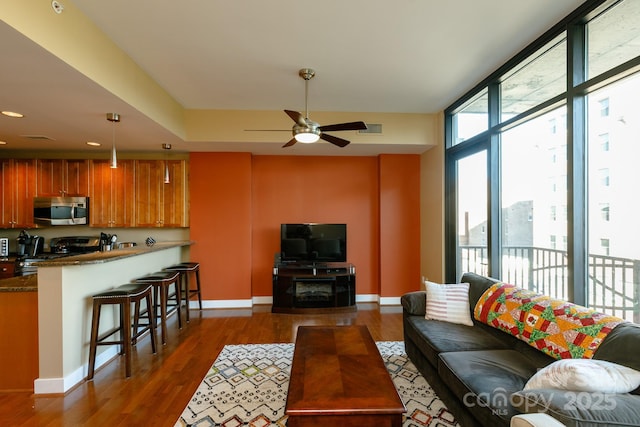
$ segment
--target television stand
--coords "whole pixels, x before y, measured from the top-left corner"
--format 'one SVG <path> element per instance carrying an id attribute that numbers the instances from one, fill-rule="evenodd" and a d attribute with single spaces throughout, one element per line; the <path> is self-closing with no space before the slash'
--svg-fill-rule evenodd
<path id="1" fill-rule="evenodd" d="M 273 298 L 272 313 L 319 313 L 352 312 L 357 310 L 355 299 L 356 292 L 355 265 L 348 263 L 328 262 L 320 263 L 280 263 L 275 265 L 273 271 Z"/>

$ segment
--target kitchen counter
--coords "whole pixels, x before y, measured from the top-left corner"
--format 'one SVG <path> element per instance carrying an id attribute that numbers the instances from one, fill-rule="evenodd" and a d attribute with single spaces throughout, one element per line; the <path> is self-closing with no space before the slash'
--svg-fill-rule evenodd
<path id="1" fill-rule="evenodd" d="M 177 241 L 173 242 L 157 242 L 152 247 L 142 246 L 138 246 L 103 252 L 95 252 L 53 259 L 39 262 L 35 265 L 39 267 L 48 267 L 99 264 L 118 260 L 139 255 L 167 249 L 169 248 L 187 246 L 194 243 L 190 241 Z M 38 290 L 38 282 L 36 273 L 31 275 L 19 276 L 4 279 L 0 279 L 0 292 L 34 292 Z"/>
<path id="2" fill-rule="evenodd" d="M 19 276 L 0 280 L 0 292 L 33 292 L 37 291 L 37 275 L 33 274 L 35 275 Z"/>
<path id="3" fill-rule="evenodd" d="M 37 293 L 16 292 L 12 295 L 37 295 L 38 325 L 38 376 L 34 382 L 34 394 L 50 394 L 65 393 L 86 378 L 88 363 L 92 313 L 92 296 L 128 283 L 137 278 L 159 271 L 171 265 L 189 260 L 189 246 L 195 242 L 186 241 L 158 242 L 150 247 L 140 246 L 44 260 L 37 263 Z M 115 327 L 119 318 L 117 306 L 103 307 L 100 326 L 106 330 Z M 115 358 L 119 351 L 118 346 L 104 346 L 98 350 L 95 367 L 99 367 Z"/>
<path id="4" fill-rule="evenodd" d="M 42 261 L 34 264 L 38 267 L 67 266 L 76 265 L 98 264 L 122 259 L 130 257 L 167 249 L 177 247 L 189 246 L 194 243 L 190 241 L 176 241 L 174 242 L 158 242 L 151 246 L 142 246 L 140 245 L 132 247 L 102 252 L 94 252 Z"/>

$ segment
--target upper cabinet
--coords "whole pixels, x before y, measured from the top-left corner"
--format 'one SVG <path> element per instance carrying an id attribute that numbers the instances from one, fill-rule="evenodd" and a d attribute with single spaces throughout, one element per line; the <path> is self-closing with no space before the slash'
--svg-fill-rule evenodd
<path id="1" fill-rule="evenodd" d="M 89 192 L 89 160 L 37 159 L 36 164 L 37 175 L 36 178 L 37 185 L 36 196 L 87 196 Z"/>
<path id="2" fill-rule="evenodd" d="M 90 227 L 189 227 L 188 160 L 119 160 L 117 168 L 111 169 L 108 160 L 17 159 L 0 159 L 0 228 L 35 228 L 33 217 L 33 200 L 35 196 L 53 197 L 64 196 L 89 196 Z"/>
<path id="3" fill-rule="evenodd" d="M 36 161 L 31 159 L 0 159 L 0 228 L 27 228 L 34 227 L 33 216 L 33 198 L 36 192 L 35 165 Z"/>
<path id="4" fill-rule="evenodd" d="M 135 160 L 118 160 L 118 168 L 110 168 L 110 160 L 90 160 L 90 182 L 89 186 L 90 208 L 90 225 L 97 227 L 135 227 L 134 217 L 135 207 Z"/>
<path id="5" fill-rule="evenodd" d="M 139 227 L 187 227 L 189 223 L 188 208 L 189 204 L 188 195 L 188 163 L 184 160 L 136 160 L 135 190 L 136 194 L 135 225 Z"/>

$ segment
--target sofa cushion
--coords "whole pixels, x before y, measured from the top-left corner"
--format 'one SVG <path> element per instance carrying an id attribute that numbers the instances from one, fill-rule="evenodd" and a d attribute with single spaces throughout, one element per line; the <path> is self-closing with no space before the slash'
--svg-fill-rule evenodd
<path id="1" fill-rule="evenodd" d="M 439 284 L 427 281 L 425 282 L 426 296 L 426 311 L 425 318 L 429 320 L 435 320 L 461 324 L 469 326 L 474 326 L 470 315 L 469 294 L 469 283 L 449 284 Z"/>
<path id="2" fill-rule="evenodd" d="M 462 283 L 469 283 L 470 285 L 469 296 L 470 308 L 472 311 L 477 302 L 487 289 L 489 288 L 494 284 L 500 282 L 496 279 L 492 278 L 473 273 L 467 273 L 463 274 L 460 281 Z"/>
<path id="3" fill-rule="evenodd" d="M 602 343 L 594 354 L 593 359 L 605 360 L 626 366 L 634 369 L 640 371 L 640 357 L 637 356 L 640 354 L 640 324 L 628 322 L 619 325 L 612 331 Z"/>
<path id="4" fill-rule="evenodd" d="M 421 316 L 408 316 L 405 320 L 405 332 L 416 344 L 434 367 L 438 367 L 438 354 L 444 352 L 510 348 L 507 343 L 480 327 L 428 320 Z"/>
<path id="5" fill-rule="evenodd" d="M 424 317 L 426 312 L 426 306 L 425 291 L 415 291 L 404 294 L 401 298 L 401 304 L 403 308 L 403 315 L 415 315 Z"/>
<path id="6" fill-rule="evenodd" d="M 499 418 L 502 425 L 508 425 L 510 418 L 519 412 L 510 403 L 509 399 L 512 393 L 522 390 L 528 379 L 535 374 L 538 366 L 516 350 L 482 350 L 473 351 L 442 353 L 439 357 L 438 373 L 463 403 L 483 425 L 497 425 L 495 418 Z"/>
<path id="7" fill-rule="evenodd" d="M 538 371 L 527 383 L 524 388 L 525 390 L 534 389 L 552 389 L 608 393 L 627 393 L 636 389 L 640 384 L 640 372 L 628 367 L 610 362 L 601 360 L 577 359 L 564 359 L 555 362 Z"/>
<path id="8" fill-rule="evenodd" d="M 550 389 L 524 390 L 513 394 L 510 399 L 513 406 L 521 412 L 526 413 L 545 412 L 569 427 L 600 427 L 637 426 L 640 419 L 640 396 L 629 394 L 606 394 L 598 392 L 584 392 L 562 391 Z"/>

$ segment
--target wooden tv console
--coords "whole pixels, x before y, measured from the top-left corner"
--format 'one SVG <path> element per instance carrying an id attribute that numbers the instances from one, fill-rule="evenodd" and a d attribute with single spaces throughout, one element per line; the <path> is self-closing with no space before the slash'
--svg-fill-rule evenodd
<path id="1" fill-rule="evenodd" d="M 356 293 L 355 266 L 349 263 L 327 262 L 329 263 L 280 263 L 275 265 L 273 271 L 273 298 L 272 313 L 311 313 L 348 312 L 357 310 L 355 301 Z"/>

